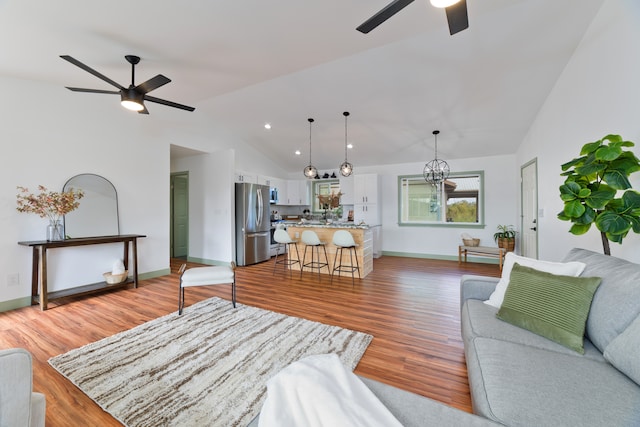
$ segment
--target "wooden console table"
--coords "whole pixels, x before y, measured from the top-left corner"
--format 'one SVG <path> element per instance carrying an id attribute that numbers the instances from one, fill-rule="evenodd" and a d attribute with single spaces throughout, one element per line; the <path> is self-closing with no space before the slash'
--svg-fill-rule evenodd
<path id="1" fill-rule="evenodd" d="M 144 235 L 131 234 L 133 235 L 121 235 L 81 238 L 75 238 L 58 241 L 29 241 L 17 242 L 21 245 L 33 247 L 32 276 L 32 304 L 39 304 L 42 311 L 47 310 L 48 300 L 73 295 L 93 293 L 109 289 L 124 287 L 131 283 L 137 288 L 138 283 L 137 260 L 137 238 L 147 237 Z M 129 246 L 132 245 L 132 279 L 127 278 L 124 282 L 116 284 L 109 284 L 102 282 L 52 292 L 48 292 L 47 281 L 47 249 L 114 243 L 124 243 L 123 263 L 126 271 L 129 266 Z"/>
<path id="2" fill-rule="evenodd" d="M 503 248 L 494 247 L 476 246 L 472 246 L 460 245 L 459 248 L 458 260 L 460 265 L 462 258 L 464 254 L 464 262 L 467 262 L 467 254 L 471 254 L 476 255 L 487 257 L 498 258 L 499 262 L 500 271 L 502 271 L 502 267 L 504 258 L 506 254 L 506 250 Z"/>

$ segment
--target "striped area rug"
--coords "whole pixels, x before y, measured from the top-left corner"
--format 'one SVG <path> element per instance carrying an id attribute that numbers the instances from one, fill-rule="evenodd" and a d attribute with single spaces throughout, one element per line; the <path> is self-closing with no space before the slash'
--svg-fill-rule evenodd
<path id="1" fill-rule="evenodd" d="M 284 367 L 301 358 L 315 354 L 336 353 L 347 367 L 354 369 L 372 339 L 370 335 L 239 304 L 235 310 L 229 301 L 213 297 L 186 308 L 181 317 L 174 313 L 49 359 L 49 364 L 71 381 L 106 411 L 126 426 L 245 426 L 258 414 L 266 394 L 265 382 Z"/>

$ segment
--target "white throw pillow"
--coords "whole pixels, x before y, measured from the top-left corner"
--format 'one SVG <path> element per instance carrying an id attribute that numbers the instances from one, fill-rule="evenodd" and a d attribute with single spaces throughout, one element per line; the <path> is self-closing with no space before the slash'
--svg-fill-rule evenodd
<path id="1" fill-rule="evenodd" d="M 559 275 L 572 276 L 577 277 L 582 273 L 586 266 L 584 263 L 575 261 L 564 263 L 545 261 L 520 256 L 516 255 L 512 252 L 508 252 L 505 257 L 503 265 L 502 276 L 490 298 L 484 302 L 489 305 L 499 308 L 501 307 L 510 279 L 511 271 L 515 263 L 541 271 Z"/>

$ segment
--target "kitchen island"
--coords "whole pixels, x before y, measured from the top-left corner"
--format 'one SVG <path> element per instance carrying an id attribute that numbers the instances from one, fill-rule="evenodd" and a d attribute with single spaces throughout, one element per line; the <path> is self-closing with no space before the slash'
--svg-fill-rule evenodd
<path id="1" fill-rule="evenodd" d="M 373 271 L 373 239 L 372 230 L 366 225 L 360 225 L 349 223 L 316 224 L 304 223 L 297 223 L 295 224 L 287 224 L 287 231 L 291 238 L 298 241 L 298 251 L 300 258 L 304 258 L 305 245 L 301 241 L 302 232 L 306 230 L 312 230 L 316 232 L 320 240 L 324 242 L 329 264 L 329 268 L 323 268 L 319 271 L 324 274 L 330 274 L 333 267 L 336 254 L 336 247 L 332 242 L 334 232 L 340 229 L 349 231 L 352 235 L 356 244 L 356 254 L 360 271 L 360 277 L 364 278 Z M 350 264 L 349 251 L 345 250 L 343 254 L 343 263 Z M 297 263 L 291 266 L 293 270 L 300 270 L 300 264 Z M 295 251 L 289 254 L 292 260 L 298 259 Z M 307 262 L 310 262 L 311 248 L 307 252 Z M 321 260 L 323 257 L 323 252 L 320 248 Z M 350 272 L 341 274 L 351 276 Z M 311 269 L 305 269 L 305 271 L 311 272 Z M 317 269 L 312 271 L 317 273 Z"/>

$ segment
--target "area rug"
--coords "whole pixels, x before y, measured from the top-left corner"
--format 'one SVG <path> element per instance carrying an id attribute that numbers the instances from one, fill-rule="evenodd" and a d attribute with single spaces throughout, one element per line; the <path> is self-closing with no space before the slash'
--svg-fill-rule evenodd
<path id="1" fill-rule="evenodd" d="M 372 339 L 371 335 L 310 321 L 240 304 L 234 309 L 229 301 L 212 298 L 185 308 L 181 317 L 174 313 L 49 359 L 51 365 L 120 422 L 129 427 L 160 426 L 245 426 L 258 414 L 266 394 L 266 381 L 291 363 L 309 355 L 335 353 L 348 368 L 354 369 Z"/>

